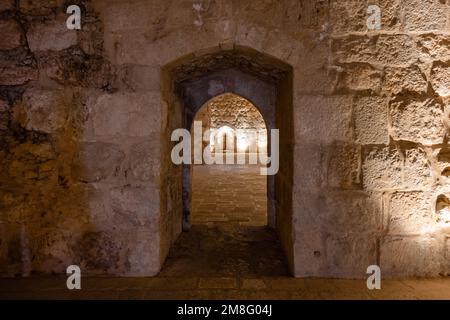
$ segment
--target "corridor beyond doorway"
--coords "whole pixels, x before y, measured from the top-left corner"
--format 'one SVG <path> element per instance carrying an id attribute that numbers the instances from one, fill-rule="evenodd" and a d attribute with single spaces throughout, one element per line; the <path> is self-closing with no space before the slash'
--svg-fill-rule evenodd
<path id="1" fill-rule="evenodd" d="M 267 177 L 260 174 L 260 167 L 255 165 L 199 165 L 193 167 L 192 196 L 192 215 L 191 220 L 193 224 L 201 224 L 216 225 L 226 223 L 236 223 L 240 225 L 255 226 L 267 226 Z"/>
<path id="2" fill-rule="evenodd" d="M 259 174 L 259 166 L 241 165 L 223 165 L 205 166 L 201 165 L 193 167 L 192 194 L 192 221 L 193 225 L 190 231 L 183 233 L 172 248 L 161 273 L 161 277 L 176 277 L 182 275 L 187 275 L 197 277 L 229 277 L 233 278 L 252 277 L 265 277 L 288 276 L 288 269 L 283 252 L 274 230 L 267 227 L 267 177 Z"/>

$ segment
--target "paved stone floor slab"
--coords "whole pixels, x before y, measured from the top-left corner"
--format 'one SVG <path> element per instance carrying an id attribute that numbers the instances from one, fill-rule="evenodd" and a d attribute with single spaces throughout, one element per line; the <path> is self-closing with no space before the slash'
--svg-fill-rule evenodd
<path id="1" fill-rule="evenodd" d="M 0 279 L 0 299 L 184 299 L 218 299 L 222 300 L 269 299 L 450 299 L 450 278 L 393 280 L 382 280 L 382 290 L 367 290 L 366 279 L 355 280 L 335 279 L 298 279 L 290 276 L 280 244 L 274 231 L 265 226 L 265 211 L 260 209 L 265 206 L 265 181 L 258 180 L 256 172 L 243 168 L 237 168 L 239 175 L 232 175 L 228 167 L 210 169 L 199 167 L 200 173 L 194 181 L 204 194 L 194 194 L 194 225 L 190 231 L 182 234 L 172 248 L 160 274 L 151 278 L 82 277 L 82 290 L 67 290 L 65 276 L 33 278 Z M 211 169 L 218 179 L 208 178 Z M 220 182 L 215 189 L 211 187 L 214 180 Z M 241 188 L 236 192 L 228 188 Z M 252 196 L 242 196 L 249 192 Z M 233 210 L 227 211 L 231 205 Z"/>

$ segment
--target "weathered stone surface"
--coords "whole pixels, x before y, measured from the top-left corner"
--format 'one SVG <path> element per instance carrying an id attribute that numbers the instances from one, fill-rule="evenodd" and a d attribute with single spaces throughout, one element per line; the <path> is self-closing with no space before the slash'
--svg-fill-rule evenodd
<path id="1" fill-rule="evenodd" d="M 328 167 L 327 171 L 328 175 L 328 185 L 335 188 L 341 188 L 345 189 L 357 187 L 360 182 L 360 173 L 361 151 L 360 147 L 352 145 L 336 145 L 328 148 Z"/>
<path id="2" fill-rule="evenodd" d="M 386 237 L 381 244 L 380 253 L 381 251 L 380 266 L 384 276 L 391 277 L 438 276 L 442 269 L 442 263 L 443 259 L 442 252 L 442 246 L 438 239 L 431 237 L 402 237 L 395 236 L 391 237 Z"/>
<path id="3" fill-rule="evenodd" d="M 400 153 L 396 148 L 390 147 L 373 147 L 371 148 L 365 148 L 363 154 L 362 173 L 362 177 L 364 189 L 371 190 L 380 190 L 402 187 L 402 172 L 403 162 Z"/>
<path id="4" fill-rule="evenodd" d="M 288 0 L 187 2 L 134 0 L 130 2 L 101 0 L 83 2 L 82 30 L 67 30 L 63 1 L 22 0 L 16 1 L 1 0 L 1 29 L 6 32 L 0 44 L 0 275 L 27 275 L 31 272 L 64 273 L 67 264 L 80 264 L 84 274 L 155 276 L 182 226 L 182 169 L 170 163 L 170 131 L 188 125 L 202 104 L 218 95 L 229 91 L 250 99 L 260 110 L 269 128 L 280 128 L 280 172 L 267 180 L 268 188 L 233 194 L 234 198 L 251 205 L 246 210 L 235 206 L 224 214 L 217 212 L 232 202 L 201 203 L 202 220 L 212 219 L 209 213 L 238 223 L 264 211 L 267 206 L 253 204 L 268 201 L 270 226 L 276 227 L 293 273 L 298 276 L 366 278 L 366 266 L 377 263 L 381 253 L 382 273 L 389 275 L 439 275 L 438 264 L 448 269 L 448 225 L 450 158 L 447 151 L 450 42 L 448 38 L 449 1 L 427 0 L 359 1 L 355 0 L 307 1 Z M 285 273 L 282 254 L 269 256 L 267 241 L 248 241 L 247 235 L 239 234 L 234 253 L 241 254 L 249 243 L 258 246 L 268 269 L 276 262 Z M 382 14 L 382 30 L 367 30 L 367 5 L 379 4 Z M 245 111 L 227 115 L 219 110 L 216 124 L 255 125 L 254 121 L 244 121 Z M 219 199 L 231 183 L 227 176 L 209 180 Z M 248 188 L 252 185 L 240 182 L 239 187 Z M 193 242 L 205 244 L 201 237 Z"/>
<path id="5" fill-rule="evenodd" d="M 315 214 L 320 213 L 320 219 L 323 225 L 323 229 L 329 233 L 338 234 L 351 234 L 355 235 L 372 234 L 380 230 L 381 224 L 381 199 L 375 194 L 370 194 L 359 191 L 336 191 L 327 193 L 319 198 L 320 206 Z"/>
<path id="6" fill-rule="evenodd" d="M 9 107 L 7 102 L 1 99 L 0 100 L 0 130 L 4 130 L 7 129 L 9 121 Z"/>
<path id="7" fill-rule="evenodd" d="M 94 142 L 90 143 L 84 143 L 80 146 L 80 150 L 73 161 L 73 168 L 72 174 L 74 179 L 85 182 L 93 182 L 105 179 L 114 175 L 118 175 L 120 170 L 121 164 L 125 157 L 124 152 L 120 150 L 119 146 L 109 143 Z"/>
<path id="8" fill-rule="evenodd" d="M 33 22 L 27 32 L 27 39 L 29 47 L 32 52 L 51 50 L 57 51 L 65 49 L 71 46 L 76 45 L 77 41 L 77 37 L 76 30 L 71 30 L 67 28 L 66 23 L 67 16 L 62 16 L 56 20 L 52 20 L 46 23 L 38 22 Z"/>
<path id="9" fill-rule="evenodd" d="M 86 270 L 91 270 L 90 273 L 110 273 L 114 274 L 120 270 L 121 251 L 123 250 L 124 245 L 121 239 L 116 237 L 106 232 L 86 232 L 79 241 L 73 248 L 77 255 L 79 260 L 79 267 Z"/>
<path id="10" fill-rule="evenodd" d="M 19 3 L 19 7 L 21 12 L 28 15 L 48 15 L 52 13 L 57 6 L 57 0 L 20 0 Z"/>
<path id="11" fill-rule="evenodd" d="M 0 11 L 9 10 L 15 9 L 14 8 L 14 0 L 1 0 L 0 3 Z"/>
<path id="12" fill-rule="evenodd" d="M 343 1 L 341 0 L 332 0 L 330 3 L 330 22 L 333 28 L 333 33 L 362 32 L 367 31 L 367 20 L 369 16 L 367 12 L 369 4 L 375 4 L 379 6 L 381 10 L 381 30 L 395 30 L 399 28 L 400 22 L 400 0 L 386 1 L 380 1 L 372 3 L 370 1 L 350 0 Z"/>
<path id="13" fill-rule="evenodd" d="M 30 81 L 31 80 L 36 80 L 38 76 L 37 69 L 32 68 L 28 67 L 17 67 L 12 66 L 3 68 L 0 77 L 0 85 L 20 85 Z"/>
<path id="14" fill-rule="evenodd" d="M 160 168 L 160 151 L 159 146 L 158 135 L 156 135 L 153 140 L 145 141 L 145 142 L 136 144 L 132 146 L 130 156 L 130 163 L 131 171 L 135 179 L 142 181 L 158 181 Z"/>
<path id="15" fill-rule="evenodd" d="M 436 35 L 431 33 L 429 34 L 419 35 L 417 38 L 417 46 L 419 50 L 420 57 L 426 60 L 434 60 L 438 59 L 444 61 L 450 60 L 450 42 L 447 36 L 441 35 Z"/>
<path id="16" fill-rule="evenodd" d="M 436 199 L 436 205 L 435 209 L 436 219 L 437 223 L 441 226 L 448 227 L 446 228 L 450 227 L 450 193 L 446 193 L 444 194 L 439 194 L 437 198 Z"/>
<path id="17" fill-rule="evenodd" d="M 299 191 L 316 190 L 324 186 L 326 181 L 326 156 L 324 148 L 319 145 L 303 143 L 297 143 L 295 148 L 294 159 L 294 174 L 297 176 L 302 176 L 303 178 L 294 180 L 294 190 Z"/>
<path id="18" fill-rule="evenodd" d="M 39 68 L 41 72 L 41 78 L 44 74 L 49 78 L 63 85 L 70 86 L 79 86 L 106 89 L 111 90 L 112 80 L 113 76 L 110 64 L 100 56 L 94 55 L 88 55 L 78 48 L 72 47 L 66 50 L 55 52 L 40 52 L 35 55 L 37 57 Z"/>
<path id="19" fill-rule="evenodd" d="M 0 30 L 2 30 L 2 41 L 0 41 L 0 50 L 6 50 L 13 49 L 23 44 L 24 37 L 22 36 L 22 32 L 18 23 L 14 20 L 10 19 L 11 20 L 0 20 Z"/>
<path id="20" fill-rule="evenodd" d="M 440 148 L 436 150 L 435 150 L 434 154 L 437 164 L 438 175 L 446 176 L 446 177 L 450 176 L 450 148 Z"/>
<path id="21" fill-rule="evenodd" d="M 363 91 L 379 91 L 381 84 L 382 73 L 378 70 L 371 66 L 367 64 L 361 64 L 351 64 L 343 66 L 344 70 L 340 74 L 337 87 L 338 90 Z"/>
<path id="22" fill-rule="evenodd" d="M 109 5 L 107 1 L 103 1 L 94 4 L 101 13 L 101 18 L 105 28 L 105 31 L 112 32 L 124 30 L 149 29 L 149 32 L 155 32 L 155 38 L 163 37 L 168 32 L 167 29 L 173 27 L 173 25 L 165 25 L 165 21 L 167 18 L 167 11 L 170 3 L 153 2 L 145 1 L 134 1 L 131 3 L 119 2 L 114 5 Z M 150 26 L 154 26 L 154 28 L 147 28 Z"/>
<path id="23" fill-rule="evenodd" d="M 158 91 L 160 88 L 160 84 L 159 82 L 160 78 L 159 68 L 139 65 L 124 65 L 126 66 L 121 66 L 119 70 L 116 70 L 116 78 L 114 84 L 115 87 L 122 89 L 126 91 Z"/>
<path id="24" fill-rule="evenodd" d="M 383 82 L 383 89 L 392 93 L 397 94 L 403 91 L 409 91 L 411 92 L 426 93 L 428 84 L 425 76 L 417 66 L 411 66 L 407 68 L 401 68 L 389 67 L 385 69 L 384 81 Z"/>
<path id="25" fill-rule="evenodd" d="M 385 212 L 388 214 L 387 229 L 390 235 L 412 235 L 410 234 L 420 235 L 428 232 L 432 230 L 434 224 L 432 207 L 430 196 L 422 192 L 396 192 L 386 196 L 385 203 Z"/>
<path id="26" fill-rule="evenodd" d="M 14 178 L 13 179 L 18 183 L 23 186 L 27 184 L 35 185 L 37 180 L 45 179 L 50 175 L 55 175 L 57 172 L 51 172 L 55 167 L 46 168 L 47 165 L 52 164 L 52 160 L 56 160 L 57 156 L 53 147 L 48 143 L 42 143 L 38 144 L 29 142 L 18 145 L 10 151 L 14 159 L 9 161 L 8 162 L 8 167 L 7 171 L 9 176 Z M 46 171 L 50 168 L 50 173 Z M 47 183 L 51 183 L 51 181 L 47 181 Z"/>
<path id="27" fill-rule="evenodd" d="M 353 109 L 354 129 L 356 142 L 362 144 L 384 144 L 388 143 L 388 108 L 386 99 L 381 97 L 368 97 L 356 96 L 353 102 Z"/>
<path id="28" fill-rule="evenodd" d="M 113 94 L 106 94 L 99 96 L 94 105 L 90 107 L 92 115 L 92 119 L 95 133 L 98 136 L 147 136 L 155 132 L 159 132 L 159 127 L 161 119 L 160 96 L 155 93 L 151 94 L 147 93 L 143 94 L 133 93 L 117 93 Z"/>
<path id="29" fill-rule="evenodd" d="M 343 33 L 355 31 L 367 31 L 366 19 L 367 21 L 367 7 L 364 1 L 347 1 L 331 0 L 330 3 L 330 22 L 332 26 L 334 33 Z"/>
<path id="30" fill-rule="evenodd" d="M 136 232 L 123 234 L 128 243 L 127 256 L 125 265 L 129 266 L 129 269 L 121 273 L 129 276 L 144 277 L 154 276 L 158 274 L 161 268 L 160 251 L 160 239 L 155 231 L 151 232 L 148 228 L 139 228 Z M 132 243 L 136 245 L 129 246 Z"/>
<path id="31" fill-rule="evenodd" d="M 408 31 L 420 31 L 441 30 L 445 29 L 449 11 L 448 5 L 445 4 L 445 1 L 431 0 L 407 0 L 402 2 L 404 18 L 404 28 Z"/>
<path id="32" fill-rule="evenodd" d="M 113 188 L 110 193 L 112 210 L 118 215 L 120 215 L 128 224 L 138 226 L 146 226 L 152 228 L 154 231 L 157 226 L 159 218 L 159 192 L 155 189 L 148 190 L 136 187 L 127 187 Z"/>
<path id="33" fill-rule="evenodd" d="M 438 62 L 433 65 L 431 72 L 431 77 L 430 81 L 433 88 L 438 95 L 442 97 L 446 97 L 450 96 L 450 85 L 449 87 L 450 79 L 450 62 L 444 63 L 440 63 Z"/>
<path id="34" fill-rule="evenodd" d="M 295 276 L 300 277 L 306 277 L 326 275 L 327 273 L 326 267 L 327 267 L 325 243 L 325 234 L 306 228 L 301 229 L 299 228 L 295 230 L 298 235 L 294 244 L 295 270 Z"/>
<path id="35" fill-rule="evenodd" d="M 438 101 L 427 98 L 412 99 L 405 96 L 400 96 L 390 101 L 390 114 L 392 121 L 392 127 L 391 134 L 394 139 L 399 140 L 403 140 L 421 143 L 425 145 L 438 144 L 443 142 L 444 135 L 446 131 L 443 122 L 443 107 Z"/>
<path id="36" fill-rule="evenodd" d="M 332 40 L 332 51 L 335 61 L 342 63 L 360 62 L 365 63 L 397 66 L 410 65 L 415 61 L 417 53 L 414 41 L 409 35 L 380 35 L 378 36 L 353 36 L 339 37 Z"/>
<path id="37" fill-rule="evenodd" d="M 366 237 L 362 238 L 354 237 L 344 236 L 330 236 L 326 238 L 327 261 L 328 272 L 327 273 L 333 276 L 343 278 L 364 278 L 367 276 L 366 271 L 368 266 L 371 265 L 376 264 L 376 242 L 374 238 Z"/>
<path id="38" fill-rule="evenodd" d="M 56 91 L 44 90 L 36 88 L 30 88 L 23 94 L 23 107 L 24 115 L 19 117 L 19 121 L 23 123 L 28 130 L 35 130 L 47 133 L 53 133 L 58 130 L 62 129 L 67 120 L 66 104 L 64 94 L 62 91 Z"/>
<path id="39" fill-rule="evenodd" d="M 325 97 L 317 96 L 306 96 L 302 97 L 297 108 L 295 110 L 295 119 L 296 135 L 299 139 L 309 141 L 321 141 L 325 142 L 342 141 L 347 141 L 351 140 L 352 131 L 351 128 L 351 115 L 352 101 L 350 96 L 343 95 L 341 96 L 336 96 Z"/>

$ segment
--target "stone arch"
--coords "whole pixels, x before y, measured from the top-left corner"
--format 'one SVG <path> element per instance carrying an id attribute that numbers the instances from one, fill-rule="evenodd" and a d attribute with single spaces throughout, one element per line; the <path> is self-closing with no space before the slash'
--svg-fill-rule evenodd
<path id="1" fill-rule="evenodd" d="M 280 128 L 280 168 L 276 176 L 268 176 L 268 206 L 269 226 L 276 229 L 286 255 L 291 271 L 293 271 L 292 199 L 293 161 L 292 157 L 294 140 L 293 129 L 292 92 L 292 67 L 288 64 L 264 53 L 259 52 L 251 48 L 233 45 L 227 48 L 218 47 L 189 54 L 162 67 L 162 98 L 167 108 L 167 122 L 163 136 L 161 184 L 161 217 L 160 221 L 161 259 L 163 261 L 170 247 L 183 229 L 189 229 L 190 191 L 189 179 L 183 179 L 183 175 L 189 175 L 189 167 L 179 168 L 170 162 L 170 151 L 174 144 L 169 144 L 171 131 L 179 127 L 189 129 L 196 113 L 206 102 L 219 95 L 228 92 L 238 95 L 248 100 L 257 107 L 264 119 L 268 130 Z"/>

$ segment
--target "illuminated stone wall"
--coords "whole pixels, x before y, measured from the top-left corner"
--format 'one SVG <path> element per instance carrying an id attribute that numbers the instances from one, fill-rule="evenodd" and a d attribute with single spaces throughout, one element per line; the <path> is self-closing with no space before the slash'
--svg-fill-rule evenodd
<path id="1" fill-rule="evenodd" d="M 450 0 L 374 0 L 191 1 L 105 0 L 79 1 L 0 0 L 0 226 L 0 274 L 6 276 L 64 272 L 68 264 L 79 264 L 85 274 L 154 275 L 159 271 L 171 244 L 182 230 L 181 173 L 170 165 L 170 131 L 183 126 L 182 101 L 166 97 L 177 88 L 162 70 L 184 56 L 206 62 L 184 66 L 186 78 L 210 72 L 220 64 L 219 72 L 231 67 L 277 85 L 277 106 L 293 104 L 290 112 L 278 112 L 273 125 L 285 129 L 279 141 L 284 154 L 294 147 L 292 156 L 281 157 L 275 197 L 282 210 L 278 210 L 279 230 L 294 276 L 363 278 L 368 265 L 380 264 L 383 276 L 434 276 L 450 274 L 450 173 L 449 120 L 450 40 Z M 65 26 L 67 3 L 82 6 L 82 30 L 68 30 Z M 367 30 L 368 4 L 378 4 L 381 9 L 381 30 Z M 286 82 L 278 72 L 286 71 L 267 63 L 259 56 L 272 57 L 292 67 L 292 76 Z M 239 48 L 246 48 L 245 55 L 229 58 Z M 248 83 L 234 85 L 246 91 Z M 217 93 L 212 85 L 210 95 Z"/>
<path id="2" fill-rule="evenodd" d="M 255 106 L 249 101 L 234 94 L 226 93 L 215 98 L 204 106 L 197 114 L 194 121 L 202 121 L 203 131 L 209 130 L 212 135 L 209 135 L 210 139 L 204 142 L 205 146 L 212 143 L 211 150 L 215 152 L 231 151 L 241 153 L 257 153 L 262 152 L 264 155 L 267 151 L 267 132 L 264 120 L 261 114 Z M 248 163 L 249 159 L 245 161 Z"/>

